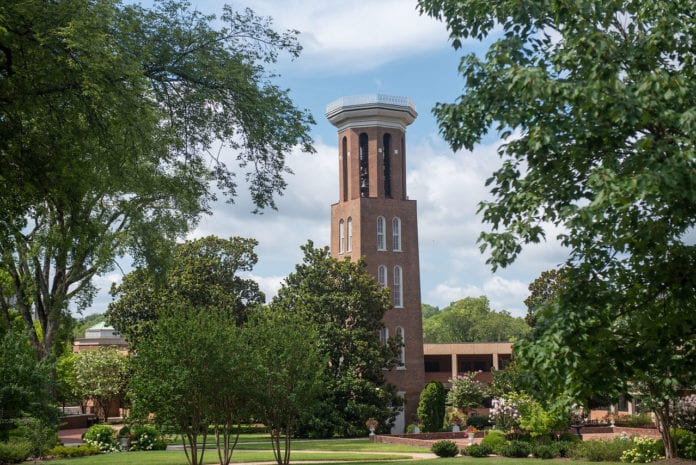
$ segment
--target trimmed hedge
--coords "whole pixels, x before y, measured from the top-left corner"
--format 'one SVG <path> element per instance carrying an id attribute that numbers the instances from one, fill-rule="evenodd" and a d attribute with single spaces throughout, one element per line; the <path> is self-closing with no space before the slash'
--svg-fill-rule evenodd
<path id="1" fill-rule="evenodd" d="M 95 455 L 100 453 L 100 449 L 95 446 L 87 444 L 76 446 L 57 446 L 49 450 L 47 453 L 48 456 L 52 456 L 60 458 L 66 458 L 81 457 Z"/>
<path id="2" fill-rule="evenodd" d="M 486 457 L 492 453 L 491 447 L 484 444 L 473 444 L 461 450 L 461 454 L 464 455 L 474 457 Z"/>
<path id="3" fill-rule="evenodd" d="M 532 445 L 528 442 L 517 440 L 513 440 L 504 445 L 500 450 L 500 454 L 506 457 L 525 458 L 529 456 L 532 452 Z"/>
<path id="4" fill-rule="evenodd" d="M 435 443 L 431 446 L 431 451 L 439 457 L 455 457 L 459 454 L 459 450 L 456 443 L 450 440 L 443 440 Z"/>

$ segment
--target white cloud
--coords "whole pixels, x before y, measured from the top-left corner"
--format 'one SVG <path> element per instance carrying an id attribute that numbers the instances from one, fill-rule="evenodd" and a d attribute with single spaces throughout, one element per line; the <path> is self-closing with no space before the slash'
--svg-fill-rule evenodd
<path id="1" fill-rule="evenodd" d="M 429 17 L 419 15 L 414 0 L 344 0 L 339 3 L 308 0 L 257 0 L 253 6 L 257 13 L 271 16 L 277 29 L 295 29 L 301 32 L 300 41 L 304 48 L 300 61 L 307 71 L 321 71 L 333 74 L 349 74 L 375 68 L 387 62 L 446 46 L 448 37 L 445 25 Z"/>

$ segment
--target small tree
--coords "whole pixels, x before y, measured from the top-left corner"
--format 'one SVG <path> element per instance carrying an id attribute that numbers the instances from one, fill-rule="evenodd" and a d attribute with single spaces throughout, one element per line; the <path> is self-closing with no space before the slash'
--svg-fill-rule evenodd
<path id="1" fill-rule="evenodd" d="M 253 383 L 255 390 L 256 416 L 270 428 L 274 455 L 278 465 L 288 465 L 290 460 L 291 442 L 297 420 L 303 412 L 311 411 L 313 405 L 319 402 L 319 396 L 321 392 L 323 370 L 326 364 L 326 359 L 317 346 L 317 332 L 302 319 L 296 315 L 267 310 L 252 321 L 247 329 L 247 335 L 251 349 L 250 357 L 254 360 L 257 370 Z"/>
<path id="2" fill-rule="evenodd" d="M 445 416 L 447 395 L 444 387 L 442 383 L 438 381 L 431 381 L 425 387 L 421 393 L 417 412 L 418 418 L 421 422 L 423 431 L 428 432 L 435 432 L 441 430 Z"/>
<path id="3" fill-rule="evenodd" d="M 486 385 L 480 382 L 475 379 L 476 373 L 471 372 L 457 376 L 457 378 L 450 380 L 451 384 L 451 388 L 447 395 L 447 403 L 451 406 L 460 409 L 466 414 L 472 409 L 483 406 L 483 402 L 488 395 L 488 389 Z"/>
<path id="4" fill-rule="evenodd" d="M 110 347 L 100 347 L 96 349 L 78 352 L 75 359 L 75 379 L 80 393 L 83 399 L 90 398 L 96 403 L 97 413 L 106 422 L 112 402 L 122 400 L 125 396 L 130 376 L 129 363 L 129 357 Z"/>

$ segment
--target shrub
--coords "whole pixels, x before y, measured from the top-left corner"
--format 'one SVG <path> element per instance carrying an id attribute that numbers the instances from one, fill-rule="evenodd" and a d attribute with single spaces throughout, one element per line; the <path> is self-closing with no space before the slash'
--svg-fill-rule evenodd
<path id="1" fill-rule="evenodd" d="M 421 422 L 421 429 L 425 432 L 432 432 L 439 431 L 442 427 L 445 416 L 445 412 L 446 392 L 442 383 L 436 381 L 432 381 L 425 386 L 421 393 L 417 412 L 418 418 Z"/>
<path id="2" fill-rule="evenodd" d="M 648 414 L 633 414 L 631 415 L 619 415 L 615 420 L 615 426 L 632 427 L 650 427 L 655 426 L 652 417 Z"/>
<path id="3" fill-rule="evenodd" d="M 156 450 L 155 445 L 156 441 L 160 435 L 158 431 L 155 427 L 148 425 L 139 425 L 132 429 L 130 445 L 130 450 L 135 451 L 143 451 Z"/>
<path id="4" fill-rule="evenodd" d="M 500 450 L 500 454 L 506 457 L 510 457 L 523 458 L 528 457 L 532 452 L 532 447 L 530 443 L 524 441 L 514 440 L 504 445 Z"/>
<path id="5" fill-rule="evenodd" d="M 456 443 L 450 440 L 444 440 L 436 442 L 432 445 L 431 450 L 434 453 L 439 457 L 454 457 L 458 455 L 459 451 Z"/>
<path id="6" fill-rule="evenodd" d="M 493 453 L 499 454 L 501 448 L 505 445 L 506 441 L 505 434 L 498 430 L 489 430 L 487 434 L 483 438 L 480 444 L 488 446 Z"/>
<path id="7" fill-rule="evenodd" d="M 482 431 L 484 428 L 492 426 L 492 424 L 488 415 L 472 415 L 468 417 L 466 422 L 467 426 L 472 426 Z"/>
<path id="8" fill-rule="evenodd" d="M 28 418 L 20 422 L 18 427 L 14 433 L 27 441 L 30 447 L 29 455 L 36 459 L 44 457 L 48 450 L 59 443 L 57 432 L 57 426 L 50 424 L 36 418 Z"/>
<path id="9" fill-rule="evenodd" d="M 0 464 L 22 463 L 30 456 L 31 450 L 31 445 L 28 440 L 18 439 L 14 439 L 9 442 L 0 442 Z"/>
<path id="10" fill-rule="evenodd" d="M 676 455 L 677 457 L 689 460 L 696 460 L 696 434 L 690 431 L 683 429 L 675 429 L 670 432 L 676 447 Z"/>
<path id="11" fill-rule="evenodd" d="M 555 445 L 559 457 L 564 457 L 562 458 L 570 457 L 571 452 L 576 445 L 580 442 L 579 438 L 577 441 L 558 441 Z"/>
<path id="12" fill-rule="evenodd" d="M 541 444 L 534 447 L 533 452 L 533 456 L 543 459 L 551 459 L 560 456 L 558 449 L 555 445 L 548 444 Z"/>
<path id="13" fill-rule="evenodd" d="M 461 454 L 473 457 L 486 457 L 492 453 L 491 447 L 484 444 L 473 444 L 461 450 Z"/>
<path id="14" fill-rule="evenodd" d="M 85 432 L 84 437 L 85 443 L 98 447 L 103 452 L 116 452 L 120 450 L 115 439 L 115 433 L 114 429 L 107 425 L 93 425 Z"/>
<path id="15" fill-rule="evenodd" d="M 606 440 L 591 440 L 578 443 L 570 452 L 570 456 L 575 459 L 583 458 L 589 461 L 596 461 L 594 462 L 606 461 L 619 462 L 624 451 L 630 449 L 633 445 L 632 441 L 619 438 L 616 438 L 610 441 Z"/>
<path id="16" fill-rule="evenodd" d="M 664 446 L 661 440 L 654 439 L 643 437 L 635 437 L 632 442 L 632 447 L 624 452 L 621 456 L 621 461 L 627 463 L 648 463 L 662 458 L 661 451 L 664 450 Z"/>
<path id="17" fill-rule="evenodd" d="M 79 446 L 56 446 L 51 449 L 47 453 L 46 455 L 60 458 L 64 458 L 81 457 L 95 455 L 100 453 L 100 449 L 94 445 L 84 444 Z"/>
<path id="18" fill-rule="evenodd" d="M 693 394 L 682 398 L 676 404 L 674 412 L 674 423 L 678 428 L 688 430 L 692 432 L 696 432 L 696 395 Z"/>
<path id="19" fill-rule="evenodd" d="M 559 441 L 564 442 L 568 442 L 573 443 L 573 444 L 582 442 L 582 438 L 576 434 L 574 433 L 567 433 L 567 432 L 559 435 Z"/>
<path id="20" fill-rule="evenodd" d="M 119 430 L 118 435 L 119 438 L 125 437 L 129 437 L 131 433 L 130 427 L 127 425 L 125 425 Z"/>

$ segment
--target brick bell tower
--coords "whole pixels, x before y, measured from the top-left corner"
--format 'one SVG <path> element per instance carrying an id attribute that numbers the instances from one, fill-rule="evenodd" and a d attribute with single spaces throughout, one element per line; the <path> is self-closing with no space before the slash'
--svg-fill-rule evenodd
<path id="1" fill-rule="evenodd" d="M 381 337 L 385 342 L 388 337 L 400 336 L 404 342 L 400 357 L 400 366 L 386 373 L 386 381 L 396 386 L 405 401 L 403 414 L 398 417 L 393 432 L 403 432 L 406 425 L 413 421 L 417 408 L 419 395 L 424 386 L 424 367 L 416 200 L 408 200 L 406 188 L 406 160 L 405 129 L 417 116 L 414 104 L 407 98 L 382 95 L 366 95 L 340 98 L 327 106 L 326 117 L 338 129 L 339 201 L 331 206 L 331 255 L 339 259 L 349 257 L 354 261 L 364 256 L 369 271 L 384 286 L 391 290 L 393 308 L 386 313 L 383 320 L 385 328 Z"/>

